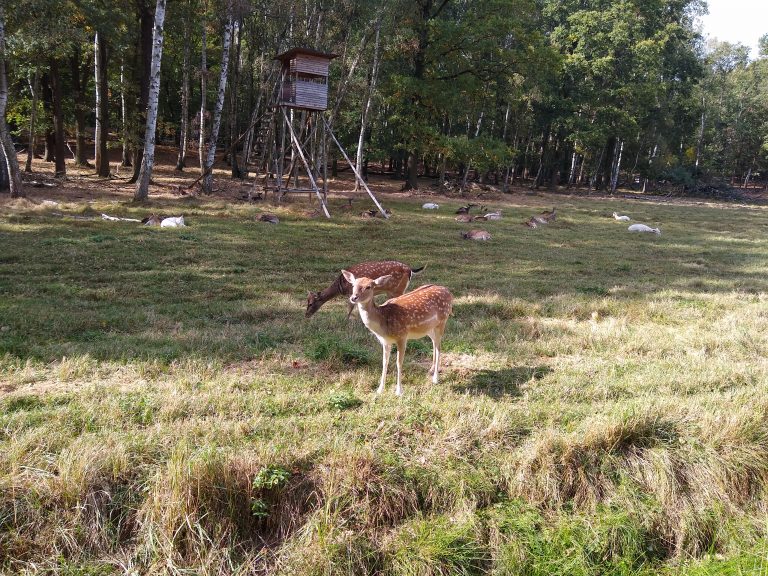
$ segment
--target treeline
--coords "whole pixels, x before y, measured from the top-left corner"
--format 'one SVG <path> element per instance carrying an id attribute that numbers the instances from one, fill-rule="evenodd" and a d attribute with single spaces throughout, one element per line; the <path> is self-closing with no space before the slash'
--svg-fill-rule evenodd
<path id="1" fill-rule="evenodd" d="M 406 187 L 417 188 L 419 174 L 465 184 L 470 177 L 506 185 L 522 178 L 534 186 L 576 186 L 613 191 L 619 186 L 649 187 L 665 181 L 689 190 L 717 178 L 744 185 L 768 170 L 768 34 L 761 40 L 761 54 L 752 61 L 746 46 L 723 43 L 705 46 L 695 27 L 703 7 L 701 0 L 402 0 L 387 2 L 370 0 L 168 0 L 156 124 L 157 140 L 179 147 L 177 168 L 183 170 L 188 164 L 205 167 L 207 154 L 215 143 L 231 165 L 233 178 L 244 176 L 277 79 L 274 55 L 297 46 L 339 54 L 331 68 L 328 117 L 336 132 L 366 170 L 385 169 L 404 180 Z M 56 174 L 65 174 L 67 153 L 82 167 L 95 155 L 95 173 L 108 177 L 107 147 L 122 149 L 122 164 L 138 180 L 149 101 L 155 0 L 17 0 L 0 11 L 5 37 L 0 102 L 17 147 L 26 149 L 26 170 L 31 170 L 32 155 L 39 152 L 55 164 Z"/>

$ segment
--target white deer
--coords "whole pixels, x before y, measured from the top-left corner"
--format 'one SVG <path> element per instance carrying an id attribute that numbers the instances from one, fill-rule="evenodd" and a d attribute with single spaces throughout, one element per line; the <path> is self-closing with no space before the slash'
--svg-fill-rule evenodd
<path id="1" fill-rule="evenodd" d="M 613 216 L 615 220 L 622 221 L 630 221 L 631 219 L 629 216 L 625 215 L 620 215 L 616 212 L 613 212 Z"/>
<path id="2" fill-rule="evenodd" d="M 440 345 L 447 321 L 452 311 L 452 296 L 447 288 L 435 285 L 426 285 L 377 305 L 373 298 L 376 287 L 388 282 L 388 276 L 372 279 L 364 277 L 356 278 L 350 271 L 342 270 L 344 277 L 353 286 L 350 303 L 357 304 L 361 318 L 368 329 L 377 337 L 383 348 L 383 360 L 382 373 L 377 393 L 383 393 L 392 344 L 397 345 L 397 384 L 395 392 L 398 396 L 402 395 L 401 375 L 404 357 L 408 340 L 429 336 L 433 344 L 433 362 L 430 370 L 433 384 L 438 382 L 440 355 Z"/>
<path id="3" fill-rule="evenodd" d="M 653 228 L 648 226 L 644 224 L 633 224 L 628 227 L 629 232 L 650 233 L 654 233 L 660 236 L 661 232 L 659 228 Z"/>

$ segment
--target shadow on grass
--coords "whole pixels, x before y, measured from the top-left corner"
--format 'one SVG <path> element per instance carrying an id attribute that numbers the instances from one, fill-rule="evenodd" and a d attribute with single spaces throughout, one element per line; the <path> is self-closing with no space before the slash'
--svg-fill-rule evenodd
<path id="1" fill-rule="evenodd" d="M 472 375 L 469 381 L 452 387 L 454 392 L 475 395 L 485 395 L 495 399 L 506 397 L 516 397 L 521 395 L 520 386 L 525 383 L 534 380 L 538 380 L 553 371 L 549 366 L 520 366 L 522 367 L 507 368 L 496 370 L 479 370 Z"/>

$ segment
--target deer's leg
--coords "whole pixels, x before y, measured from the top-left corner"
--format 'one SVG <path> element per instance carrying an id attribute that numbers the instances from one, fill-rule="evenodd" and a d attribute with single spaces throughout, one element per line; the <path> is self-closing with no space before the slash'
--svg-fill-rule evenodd
<path id="1" fill-rule="evenodd" d="M 442 336 L 442 330 L 436 329 L 430 336 L 433 346 L 433 364 L 430 373 L 432 376 L 432 382 L 437 385 L 438 382 L 439 367 L 440 357 L 440 347 Z"/>
<path id="2" fill-rule="evenodd" d="M 395 392 L 397 396 L 401 396 L 403 392 L 402 391 L 401 380 L 402 368 L 407 344 L 407 340 L 397 341 L 397 383 Z"/>
<path id="3" fill-rule="evenodd" d="M 354 309 L 355 305 L 348 301 L 348 305 L 347 303 L 348 309 L 347 320 L 349 320 Z"/>
<path id="4" fill-rule="evenodd" d="M 382 343 L 383 351 L 383 359 L 382 374 L 380 380 L 380 384 L 377 390 L 377 394 L 381 394 L 384 390 L 386 377 L 391 351 L 391 344 L 387 343 Z"/>

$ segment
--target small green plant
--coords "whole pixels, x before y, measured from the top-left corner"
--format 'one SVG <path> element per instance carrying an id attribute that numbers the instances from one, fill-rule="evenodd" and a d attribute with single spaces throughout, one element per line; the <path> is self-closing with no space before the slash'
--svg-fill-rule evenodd
<path id="1" fill-rule="evenodd" d="M 269 465 L 264 467 L 257 473 L 252 482 L 252 487 L 257 490 L 263 491 L 269 491 L 281 488 L 287 481 L 290 477 L 291 473 L 283 467 L 276 465 Z M 271 505 L 267 498 L 262 496 L 251 499 L 251 511 L 252 515 L 258 518 L 264 518 L 268 517 L 270 513 Z"/>
<path id="2" fill-rule="evenodd" d="M 254 517 L 261 518 L 265 518 L 269 516 L 270 505 L 262 498 L 256 498 L 251 501 L 251 512 Z"/>
<path id="3" fill-rule="evenodd" d="M 328 400 L 328 406 L 339 411 L 355 408 L 361 405 L 362 401 L 355 396 L 353 392 L 344 390 L 332 393 Z"/>
<path id="4" fill-rule="evenodd" d="M 269 465 L 262 468 L 255 477 L 252 483 L 253 489 L 266 490 L 272 490 L 280 487 L 290 478 L 291 474 L 289 471 L 277 465 Z"/>

